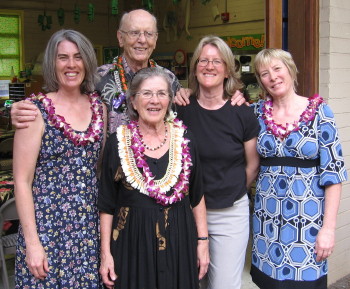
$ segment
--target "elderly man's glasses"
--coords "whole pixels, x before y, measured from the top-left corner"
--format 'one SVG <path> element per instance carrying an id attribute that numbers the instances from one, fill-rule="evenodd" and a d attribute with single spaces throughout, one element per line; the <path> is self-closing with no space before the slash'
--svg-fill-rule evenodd
<path id="1" fill-rule="evenodd" d="M 158 34 L 157 32 L 147 31 L 143 31 L 143 32 L 136 30 L 138 31 L 132 31 L 134 30 L 128 31 L 124 31 L 120 30 L 121 32 L 126 34 L 132 39 L 136 39 L 138 38 L 143 34 L 145 38 L 150 39 L 154 39 Z"/>
<path id="2" fill-rule="evenodd" d="M 219 59 L 215 59 L 211 61 L 207 59 L 198 59 L 198 61 L 197 61 L 199 66 L 204 67 L 205 67 L 211 62 L 213 66 L 218 67 L 223 65 L 224 63 L 224 61 Z"/>
<path id="3" fill-rule="evenodd" d="M 169 97 L 169 93 L 167 91 L 161 90 L 154 92 L 150 90 L 142 90 L 136 93 L 136 95 L 138 95 L 145 99 L 151 99 L 155 94 L 158 98 L 159 99 L 165 99 Z"/>

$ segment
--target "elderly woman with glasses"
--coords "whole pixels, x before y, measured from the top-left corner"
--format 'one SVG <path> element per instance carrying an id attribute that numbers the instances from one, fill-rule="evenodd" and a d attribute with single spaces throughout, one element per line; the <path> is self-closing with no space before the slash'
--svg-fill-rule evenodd
<path id="1" fill-rule="evenodd" d="M 212 288 L 237 289 L 241 287 L 241 277 L 244 265 L 246 248 L 249 235 L 249 202 L 247 193 L 258 172 L 259 160 L 256 148 L 256 144 L 259 126 L 252 109 L 246 106 L 232 106 L 230 102 L 231 95 L 242 87 L 239 76 L 235 70 L 235 58 L 227 44 L 217 36 L 208 36 L 202 39 L 194 52 L 190 67 L 190 87 L 193 91 L 189 105 L 178 107 L 179 116 L 194 134 L 198 147 L 199 155 L 203 169 L 204 193 L 207 210 L 210 254 L 210 263 L 207 277 L 203 280 L 201 288 Z"/>
<path id="2" fill-rule="evenodd" d="M 130 124 L 118 126 L 117 132 L 108 137 L 104 157 L 98 206 L 100 211 L 101 229 L 101 266 L 100 271 L 103 281 L 107 288 L 139 289 L 184 289 L 199 288 L 199 281 L 206 273 L 209 262 L 205 205 L 203 195 L 201 171 L 193 136 L 179 120 L 173 118 L 171 107 L 173 95 L 168 74 L 161 68 L 146 68 L 139 71 L 132 81 L 127 94 L 128 115 L 130 119 Z"/>

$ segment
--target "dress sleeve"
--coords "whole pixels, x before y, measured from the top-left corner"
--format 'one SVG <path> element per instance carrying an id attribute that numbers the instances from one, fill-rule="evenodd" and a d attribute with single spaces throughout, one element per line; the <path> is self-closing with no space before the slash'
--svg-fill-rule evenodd
<path id="1" fill-rule="evenodd" d="M 98 201 L 97 205 L 99 210 L 109 214 L 114 214 L 114 210 L 116 206 L 117 200 L 117 196 L 116 183 L 114 179 L 117 169 L 120 164 L 120 160 L 118 155 L 118 151 L 116 134 L 114 133 L 108 137 L 106 143 L 103 156 L 102 169 L 100 183 Z"/>
<path id="2" fill-rule="evenodd" d="M 321 171 L 320 185 L 325 186 L 342 182 L 347 180 L 347 174 L 344 162 L 343 154 L 341 145 L 339 140 L 338 131 L 336 127 L 334 116 L 332 111 L 327 104 L 321 104 L 319 108 L 318 115 L 319 118 L 318 127 L 320 146 L 320 173 Z"/>
<path id="3" fill-rule="evenodd" d="M 198 205 L 202 198 L 203 194 L 203 188 L 202 171 L 199 158 L 198 151 L 196 148 L 196 144 L 195 143 L 194 138 L 191 132 L 187 130 L 185 137 L 189 139 L 191 143 L 189 143 L 192 162 L 190 179 L 189 182 L 190 182 L 189 187 L 189 195 L 190 201 L 192 208 L 196 207 Z"/>

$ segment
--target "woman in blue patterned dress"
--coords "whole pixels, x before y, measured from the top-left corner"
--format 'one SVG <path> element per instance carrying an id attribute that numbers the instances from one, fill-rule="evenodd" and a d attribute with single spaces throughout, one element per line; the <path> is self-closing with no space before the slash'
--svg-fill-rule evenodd
<path id="1" fill-rule="evenodd" d="M 320 96 L 304 97 L 296 94 L 297 69 L 291 56 L 288 52 L 278 49 L 264 49 L 255 57 L 255 66 L 257 79 L 267 95 L 266 99 L 260 101 L 254 106 L 261 128 L 258 139 L 257 149 L 261 159 L 261 167 L 256 186 L 256 193 L 253 220 L 253 248 L 251 273 L 253 280 L 261 289 L 327 289 L 327 259 L 332 253 L 335 241 L 336 218 L 341 194 L 341 183 L 347 179 L 341 147 L 332 111 Z"/>
<path id="2" fill-rule="evenodd" d="M 39 109 L 39 116 L 25 128 L 16 131 L 14 145 L 14 174 L 16 203 L 21 223 L 17 248 L 15 282 L 16 288 L 101 288 L 98 271 L 99 263 L 99 238 L 97 200 L 97 165 L 104 141 L 106 109 L 93 91 L 98 78 L 95 73 L 97 67 L 93 47 L 87 38 L 78 32 L 71 30 L 62 30 L 54 33 L 47 45 L 43 65 L 43 73 L 47 94 L 40 93 L 31 99 Z"/>

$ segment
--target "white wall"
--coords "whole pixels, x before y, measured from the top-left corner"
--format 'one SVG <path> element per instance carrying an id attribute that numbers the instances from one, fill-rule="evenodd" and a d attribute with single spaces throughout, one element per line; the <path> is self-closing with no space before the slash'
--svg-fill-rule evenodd
<path id="1" fill-rule="evenodd" d="M 320 80 L 319 87 L 320 93 L 327 101 L 331 107 L 335 115 L 343 149 L 343 153 L 348 170 L 350 176 L 350 159 L 350 16 L 350 1 L 346 0 L 320 0 Z M 334 252 L 329 261 L 329 285 L 350 273 L 350 181 L 343 183 L 343 190 L 337 223 L 336 238 L 336 244 Z"/>

